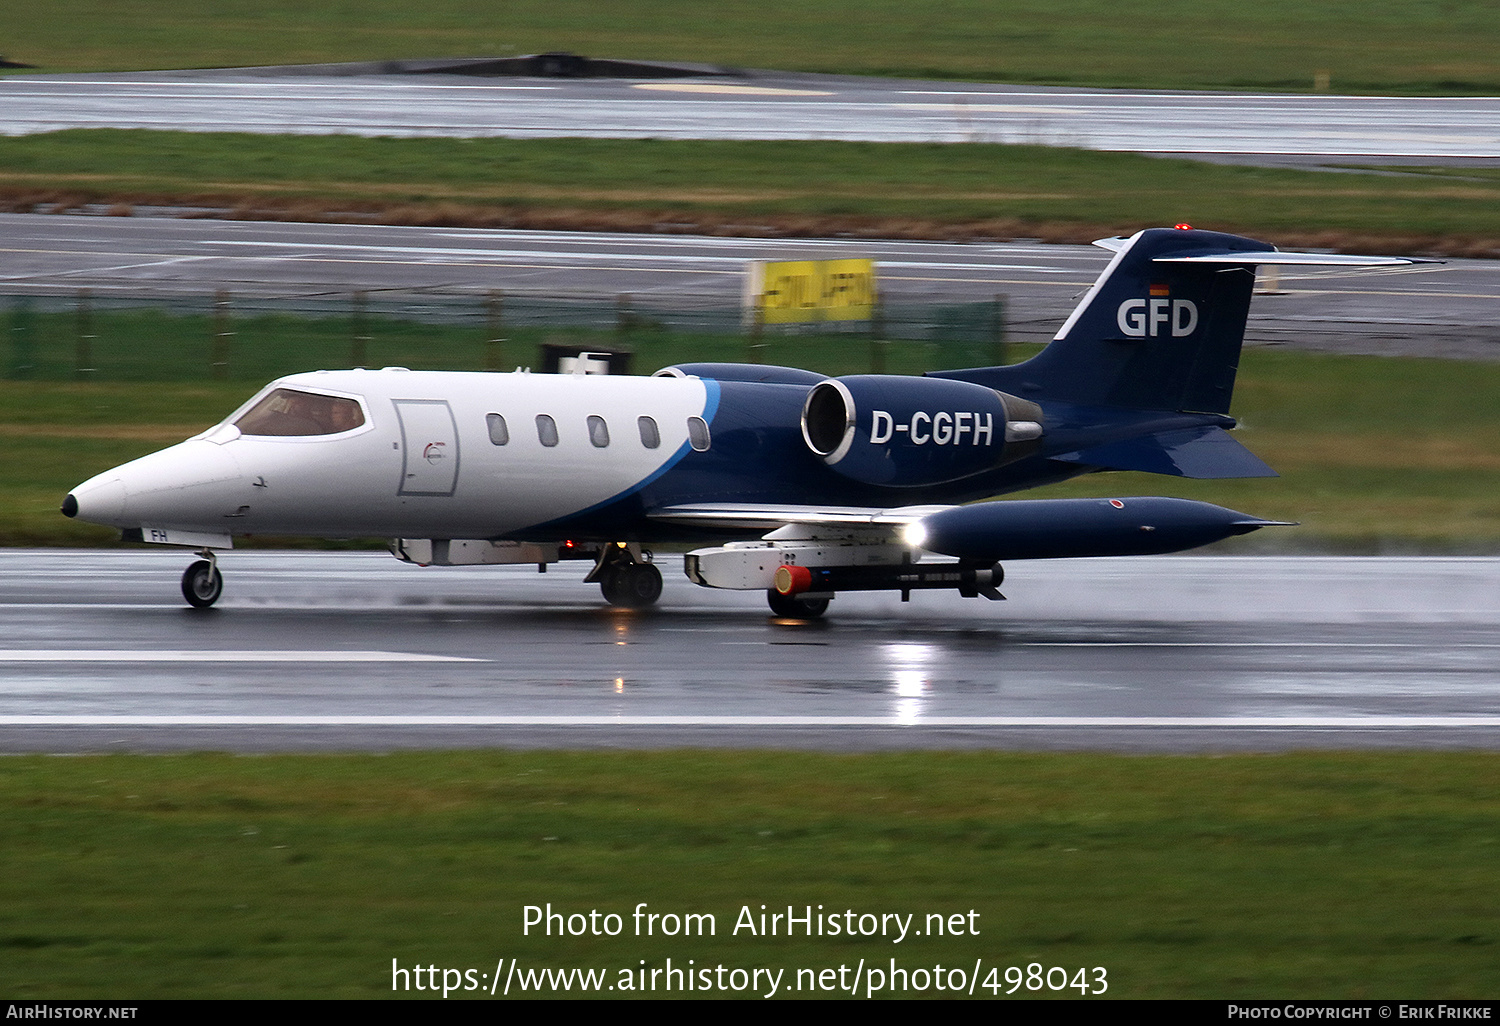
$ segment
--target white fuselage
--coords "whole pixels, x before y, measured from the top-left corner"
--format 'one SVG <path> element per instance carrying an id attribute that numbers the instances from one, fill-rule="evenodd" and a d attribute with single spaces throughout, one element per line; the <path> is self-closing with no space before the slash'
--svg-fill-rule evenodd
<path id="1" fill-rule="evenodd" d="M 626 377 L 387 370 L 323 371 L 292 375 L 271 384 L 218 426 L 175 446 L 96 476 L 73 490 L 80 519 L 131 529 L 224 534 L 268 533 L 337 537 L 365 536 L 469 538 L 502 537 L 595 507 L 662 472 L 691 451 L 689 418 L 711 419 L 718 386 L 690 377 Z M 235 423 L 277 388 L 356 401 L 363 421 L 351 429 L 298 435 L 250 434 Z M 494 414 L 503 418 L 503 431 L 494 428 Z"/>

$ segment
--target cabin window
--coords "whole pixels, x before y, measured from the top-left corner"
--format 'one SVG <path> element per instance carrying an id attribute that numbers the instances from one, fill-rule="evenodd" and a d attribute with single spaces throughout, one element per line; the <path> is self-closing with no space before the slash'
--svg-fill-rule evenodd
<path id="1" fill-rule="evenodd" d="M 648 416 L 642 416 L 637 419 L 642 445 L 648 449 L 654 449 L 660 447 L 660 433 L 656 421 Z"/>
<path id="2" fill-rule="evenodd" d="M 235 424 L 243 435 L 262 436 L 313 436 L 338 434 L 362 426 L 365 421 L 360 405 L 356 400 L 278 387 L 239 418 Z"/>
<path id="3" fill-rule="evenodd" d="M 550 415 L 541 414 L 536 417 L 536 422 L 539 440 L 543 446 L 552 447 L 558 445 L 558 433 L 555 421 Z"/>
<path id="4" fill-rule="evenodd" d="M 486 417 L 490 441 L 497 446 L 502 446 L 507 444 L 509 440 L 508 428 L 504 417 L 497 413 L 489 413 Z"/>
<path id="5" fill-rule="evenodd" d="M 709 449 L 711 441 L 708 425 L 701 417 L 689 417 L 687 423 L 690 444 L 695 451 L 703 452 Z"/>
<path id="6" fill-rule="evenodd" d="M 609 434 L 607 425 L 603 417 L 595 416 L 588 416 L 587 421 L 588 435 L 593 446 L 603 448 L 609 445 Z"/>

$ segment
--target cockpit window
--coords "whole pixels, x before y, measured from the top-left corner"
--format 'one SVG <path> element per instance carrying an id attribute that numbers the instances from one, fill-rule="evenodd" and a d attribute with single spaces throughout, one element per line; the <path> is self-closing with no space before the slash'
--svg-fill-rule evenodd
<path id="1" fill-rule="evenodd" d="M 276 436 L 311 436 L 336 434 L 354 429 L 364 424 L 364 414 L 356 400 L 306 392 L 278 387 L 234 422 L 243 435 Z"/>

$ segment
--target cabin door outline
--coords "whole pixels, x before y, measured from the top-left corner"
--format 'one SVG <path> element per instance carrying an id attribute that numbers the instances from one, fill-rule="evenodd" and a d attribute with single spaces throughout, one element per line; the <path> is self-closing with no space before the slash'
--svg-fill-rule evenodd
<path id="1" fill-rule="evenodd" d="M 392 400 L 397 414 L 401 432 L 403 461 L 398 491 L 399 496 L 423 496 L 450 497 L 455 493 L 459 467 L 459 442 L 455 419 L 447 400 Z"/>

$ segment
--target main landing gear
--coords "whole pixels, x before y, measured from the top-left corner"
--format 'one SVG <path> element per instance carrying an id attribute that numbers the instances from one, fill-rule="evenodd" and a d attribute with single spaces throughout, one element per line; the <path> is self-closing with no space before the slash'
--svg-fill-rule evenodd
<path id="1" fill-rule="evenodd" d="M 203 558 L 192 563 L 184 573 L 181 585 L 183 596 L 190 605 L 196 608 L 207 608 L 213 605 L 220 597 L 223 587 L 223 580 L 212 551 L 205 549 L 200 554 Z"/>
<path id="2" fill-rule="evenodd" d="M 660 597 L 663 585 L 661 573 L 651 561 L 651 555 L 634 544 L 612 543 L 604 548 L 594 569 L 584 580 L 599 582 L 604 599 L 613 606 L 628 608 L 641 608 L 654 604 Z"/>

